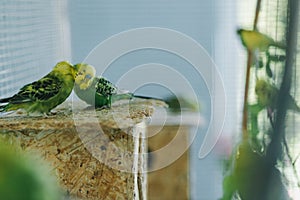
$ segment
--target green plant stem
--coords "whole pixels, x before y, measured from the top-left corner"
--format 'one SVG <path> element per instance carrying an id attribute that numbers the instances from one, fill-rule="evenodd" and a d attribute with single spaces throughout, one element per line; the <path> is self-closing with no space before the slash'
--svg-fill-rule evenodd
<path id="1" fill-rule="evenodd" d="M 246 140 L 248 137 L 248 133 L 247 129 L 248 123 L 248 100 L 249 90 L 250 74 L 253 55 L 252 54 L 254 53 L 248 50 L 247 57 L 247 61 L 246 78 L 244 94 L 244 98 L 243 115 L 242 130 L 243 136 L 243 140 Z M 261 2 L 261 0 L 257 0 L 257 2 L 255 14 L 255 18 L 253 23 L 253 27 L 254 31 L 256 29 L 259 17 L 260 8 Z"/>

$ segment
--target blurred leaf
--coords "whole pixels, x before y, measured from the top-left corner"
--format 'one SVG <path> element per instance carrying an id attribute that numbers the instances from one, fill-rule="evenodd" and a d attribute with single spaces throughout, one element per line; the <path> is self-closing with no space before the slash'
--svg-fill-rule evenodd
<path id="1" fill-rule="evenodd" d="M 7 200 L 56 200 L 60 198 L 60 193 L 56 184 L 53 177 L 50 176 L 48 171 L 43 167 L 41 163 L 20 152 L 16 152 L 16 150 L 10 146 L 7 146 L 0 141 L 0 199 Z"/>
<path id="2" fill-rule="evenodd" d="M 252 136 L 256 136 L 259 132 L 258 123 L 258 115 L 261 110 L 263 110 L 263 107 L 259 104 L 248 105 L 250 116 L 250 123 L 251 129 L 250 127 L 250 132 Z"/>
<path id="3" fill-rule="evenodd" d="M 230 171 L 228 176 L 225 177 L 223 181 L 223 195 L 222 200 L 231 200 L 236 191 L 242 199 L 247 200 L 261 199 L 268 200 L 278 200 L 287 199 L 287 192 L 281 180 L 280 172 L 274 167 L 271 169 L 266 168 L 265 157 L 264 155 L 261 155 L 252 150 L 251 146 L 247 140 L 243 140 L 239 145 L 235 153 L 235 157 L 233 162 L 233 166 Z M 267 178 L 266 177 L 268 174 L 272 176 L 271 178 L 272 182 L 266 182 Z M 263 198 L 267 196 L 267 199 Z"/>
<path id="4" fill-rule="evenodd" d="M 229 175 L 224 177 L 223 182 L 223 198 L 222 196 L 221 200 L 231 200 L 237 188 L 235 182 L 236 184 L 235 177 L 231 174 Z"/>

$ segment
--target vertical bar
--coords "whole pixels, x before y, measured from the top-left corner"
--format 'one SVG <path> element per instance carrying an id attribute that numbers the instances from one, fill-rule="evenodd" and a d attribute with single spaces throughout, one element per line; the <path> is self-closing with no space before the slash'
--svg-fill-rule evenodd
<path id="1" fill-rule="evenodd" d="M 267 161 L 266 165 L 267 169 L 271 169 L 276 165 L 276 162 L 280 155 L 282 150 L 281 145 L 283 141 L 285 133 L 285 122 L 288 105 L 288 99 L 291 83 L 291 79 L 296 55 L 297 51 L 297 36 L 298 30 L 299 4 L 299 0 L 288 0 L 289 17 L 287 29 L 287 39 L 286 60 L 284 72 L 281 86 L 279 92 L 277 102 L 277 115 L 275 120 L 274 131 L 272 135 L 272 139 L 266 154 L 266 161 Z M 269 189 L 265 195 L 268 195 L 271 191 L 273 189 L 267 186 L 270 185 L 272 177 L 271 176 L 271 170 L 270 170 L 266 177 L 268 180 L 269 185 L 265 186 Z"/>

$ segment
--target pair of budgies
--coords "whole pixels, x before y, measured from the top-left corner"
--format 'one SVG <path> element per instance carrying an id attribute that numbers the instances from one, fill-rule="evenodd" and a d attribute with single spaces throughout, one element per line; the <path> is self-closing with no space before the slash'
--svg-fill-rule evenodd
<path id="1" fill-rule="evenodd" d="M 10 97 L 6 98 L 0 99 L 0 112 L 7 112 L 21 109 L 25 110 L 28 114 L 37 113 L 48 114 L 51 110 L 65 101 L 71 93 L 74 86 L 74 90 L 78 97 L 87 103 L 96 107 L 97 108 L 105 107 L 110 107 L 112 102 L 121 99 L 130 99 L 134 97 L 143 98 L 151 98 L 149 97 L 137 96 L 128 92 L 120 92 L 117 87 L 103 77 L 95 77 L 95 69 L 92 65 L 82 64 L 72 65 L 66 61 L 62 61 L 57 64 L 50 73 L 39 80 L 26 85 L 20 89 L 18 93 Z"/>

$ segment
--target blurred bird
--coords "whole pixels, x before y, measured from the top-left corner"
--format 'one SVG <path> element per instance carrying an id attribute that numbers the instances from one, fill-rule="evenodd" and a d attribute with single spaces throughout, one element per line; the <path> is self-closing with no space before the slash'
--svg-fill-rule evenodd
<path id="1" fill-rule="evenodd" d="M 257 31 L 253 30 L 238 29 L 237 32 L 240 36 L 242 41 L 242 43 L 247 49 L 251 51 L 255 51 L 257 49 L 261 51 L 266 51 L 271 46 L 277 47 L 283 49 L 285 49 L 285 45 L 283 44 L 284 43 L 276 42 L 270 37 Z"/>
<path id="2" fill-rule="evenodd" d="M 257 98 L 258 103 L 261 107 L 265 107 L 269 108 L 273 110 L 277 104 L 278 94 L 279 90 L 277 88 L 266 81 L 262 79 L 258 79 L 256 82 L 255 91 Z M 287 98 L 288 105 L 288 109 L 300 112 L 300 109 L 297 104 L 294 98 L 290 95 L 289 94 Z"/>
<path id="3" fill-rule="evenodd" d="M 133 98 L 152 99 L 157 99 L 151 97 L 139 96 L 129 92 L 120 90 L 114 85 L 109 81 L 103 77 L 95 77 L 96 71 L 94 67 L 90 65 L 82 63 L 79 63 L 74 66 L 78 71 L 75 79 L 75 83 L 74 90 L 77 96 L 88 104 L 96 107 L 97 108 L 107 107 L 110 108 L 112 103 L 123 99 L 127 99 L 129 100 Z"/>
<path id="4" fill-rule="evenodd" d="M 200 107 L 198 103 L 193 101 L 193 100 L 183 96 L 177 96 L 173 95 L 164 99 L 164 100 L 169 106 L 169 111 L 173 112 L 174 113 L 179 113 L 183 111 L 194 112 L 198 112 L 200 111 Z"/>
<path id="5" fill-rule="evenodd" d="M 71 64 L 65 61 L 63 61 L 56 64 L 56 65 L 51 72 L 39 80 L 26 85 L 21 88 L 18 93 L 11 97 L 0 99 L 0 112 L 4 112 L 13 111 L 21 109 L 26 110 L 27 114 L 36 113 L 40 113 L 47 114 L 54 108 L 60 104 L 65 101 L 72 91 L 74 85 L 76 70 Z"/>

